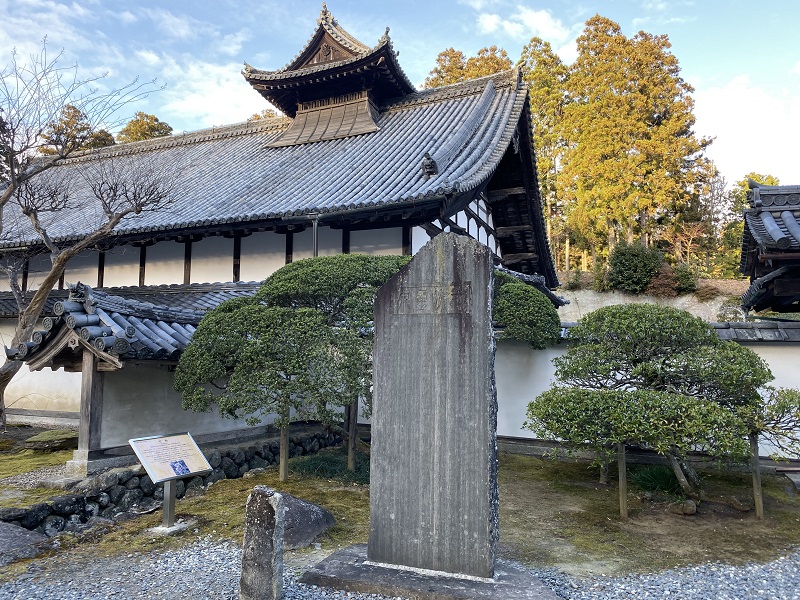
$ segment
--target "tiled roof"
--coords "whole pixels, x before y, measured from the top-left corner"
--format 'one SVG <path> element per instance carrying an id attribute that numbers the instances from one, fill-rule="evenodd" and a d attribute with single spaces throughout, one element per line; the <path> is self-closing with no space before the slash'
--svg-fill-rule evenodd
<path id="1" fill-rule="evenodd" d="M 800 227 L 800 186 L 767 186 L 751 181 L 748 196 L 750 206 L 744 210 L 745 227 L 743 235 L 740 270 L 751 277 L 751 286 L 742 297 L 743 309 L 759 311 L 769 309 L 778 312 L 797 312 L 800 301 Z"/>
<path id="2" fill-rule="evenodd" d="M 800 251 L 800 186 L 771 186 L 755 185 L 749 194 L 751 207 L 744 211 L 746 229 L 743 242 L 742 261 L 742 269 L 745 270 L 751 263 L 757 250 Z"/>
<path id="3" fill-rule="evenodd" d="M 731 322 L 715 322 L 709 323 L 721 340 L 743 343 L 776 342 L 800 342 L 800 321 L 765 321 Z M 568 330 L 577 324 L 573 322 L 562 322 L 562 338 L 566 339 Z"/>
<path id="4" fill-rule="evenodd" d="M 44 329 L 35 331 L 30 341 L 7 351 L 7 357 L 28 361 L 34 369 L 64 361 L 58 354 L 66 351 L 71 361 L 75 350 L 89 347 L 101 357 L 112 361 L 130 359 L 176 360 L 189 342 L 204 312 L 228 298 L 254 294 L 258 284 L 224 284 L 224 289 L 194 289 L 195 294 L 177 291 L 178 287 L 189 288 L 193 286 L 163 286 L 157 291 L 143 292 L 134 288 L 120 288 L 127 293 L 125 298 L 79 284 L 70 286 L 68 298 L 54 302 L 52 315 L 43 320 Z M 171 305 L 158 305 L 148 300 L 171 299 Z"/>
<path id="5" fill-rule="evenodd" d="M 377 133 L 290 147 L 267 148 L 291 123 L 287 118 L 270 119 L 112 147 L 72 157 L 47 173 L 71 176 L 75 198 L 89 197 L 85 182 L 77 175 L 86 162 L 111 158 L 132 163 L 184 164 L 179 175 L 185 193 L 164 210 L 129 216 L 117 227 L 116 236 L 180 229 L 223 227 L 227 224 L 262 224 L 295 217 L 300 220 L 314 214 L 324 216 L 345 211 L 362 211 L 374 214 L 387 207 L 413 207 L 424 200 L 440 201 L 447 195 L 469 192 L 489 179 L 509 145 L 528 93 L 516 70 L 451 86 L 409 94 L 380 108 Z M 60 212 L 44 223 L 55 240 L 78 238 L 88 232 L 88 226 L 97 216 L 83 210 Z M 420 168 L 425 152 L 435 153 L 447 147 L 450 163 L 428 179 Z M 37 242 L 36 234 L 23 223 L 14 240 L 1 243 L 0 247 Z M 486 101 L 484 92 L 493 85 L 494 91 L 490 101 Z M 473 112 L 480 104 L 481 114 Z"/>
<path id="6" fill-rule="evenodd" d="M 111 298 L 121 296 L 134 302 L 169 307 L 182 310 L 203 313 L 215 307 L 224 301 L 232 298 L 255 294 L 261 282 L 218 283 L 220 282 L 183 285 L 136 286 L 96 289 L 91 290 L 96 296 Z M 15 318 L 17 314 L 16 304 L 12 292 L 0 292 L 0 318 Z M 70 290 L 53 290 L 47 299 L 43 316 L 54 316 L 53 308 L 56 302 L 66 300 Z M 27 292 L 25 296 L 29 299 L 33 296 L 33 292 Z"/>

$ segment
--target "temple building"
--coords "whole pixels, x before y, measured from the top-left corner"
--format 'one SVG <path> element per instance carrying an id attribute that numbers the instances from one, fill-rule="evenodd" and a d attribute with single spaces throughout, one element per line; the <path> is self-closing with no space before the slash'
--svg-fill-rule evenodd
<path id="1" fill-rule="evenodd" d="M 402 70 L 387 29 L 374 46 L 365 45 L 344 30 L 324 5 L 312 37 L 288 65 L 272 72 L 245 65 L 243 93 L 257 92 L 282 112 L 282 116 L 78 153 L 62 161 L 45 175 L 71 180 L 75 197 L 91 198 L 86 170 L 111 165 L 146 173 L 154 165 L 170 165 L 177 181 L 175 198 L 163 208 L 126 217 L 111 235 L 69 263 L 60 286 L 51 296 L 47 320 L 31 341 L 8 350 L 9 358 L 25 360 L 35 374 L 23 369 L 6 391 L 8 413 L 60 417 L 81 414 L 82 460 L 120 445 L 128 434 L 158 434 L 157 423 L 168 423 L 170 432 L 192 427 L 193 434 L 213 436 L 230 429 L 230 420 L 187 417 L 165 377 L 150 376 L 155 368 L 169 374 L 203 312 L 231 295 L 253 293 L 259 282 L 284 265 L 298 259 L 342 253 L 411 254 L 440 232 L 451 231 L 470 236 L 492 249 L 498 264 L 524 274 L 558 306 L 560 299 L 549 291 L 559 284 L 546 237 L 531 132 L 528 90 L 517 69 L 431 90 L 417 90 Z M 46 252 L 34 257 L 31 251 L 42 245 L 35 232 L 21 220 L 15 238 L 0 245 L 0 252 L 12 254 L 24 248 L 30 255 L 19 284 L 32 291 L 50 263 Z M 46 225 L 52 238 L 66 243 L 89 234 L 97 215 L 87 207 L 59 212 Z M 146 407 L 136 405 L 124 386 L 141 385 L 140 396 L 158 384 L 159 414 L 130 432 L 122 426 L 132 405 L 140 417 Z M 9 292 L 0 292 L 6 340 L 16 320 Z"/>
<path id="2" fill-rule="evenodd" d="M 740 266 L 741 272 L 750 277 L 751 285 L 742 298 L 742 308 L 746 311 L 770 310 L 779 313 L 800 313 L 800 186 L 767 186 L 751 180 L 748 193 L 749 207 L 744 210 L 745 223 Z"/>

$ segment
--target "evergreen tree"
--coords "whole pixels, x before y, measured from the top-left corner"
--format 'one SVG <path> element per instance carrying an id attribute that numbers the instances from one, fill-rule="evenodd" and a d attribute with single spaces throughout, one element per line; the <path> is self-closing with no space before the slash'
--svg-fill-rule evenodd
<path id="1" fill-rule="evenodd" d="M 710 140 L 697 137 L 692 130 L 694 124 L 692 87 L 681 78 L 678 60 L 671 52 L 668 37 L 640 32 L 630 39 L 623 35 L 618 24 L 597 14 L 590 19 L 578 41 L 578 58 L 570 70 L 567 85 L 569 100 L 565 108 L 563 129 L 566 146 L 563 167 L 557 182 L 569 203 L 567 214 L 568 225 L 595 248 L 605 241 L 611 246 L 619 239 L 642 238 L 646 241 L 658 236 L 660 223 L 683 208 L 702 184 L 708 166 L 700 158 Z"/>
<path id="2" fill-rule="evenodd" d="M 149 114 L 140 111 L 136 113 L 133 119 L 126 124 L 117 136 L 117 141 L 121 143 L 127 143 L 151 139 L 170 135 L 173 130 L 171 126 L 166 123 L 159 120 L 156 116 Z"/>
<path id="3" fill-rule="evenodd" d="M 425 88 L 434 88 L 493 74 L 511 68 L 512 64 L 505 50 L 493 46 L 479 50 L 476 56 L 468 58 L 462 52 L 451 47 L 439 53 L 436 60 L 436 67 L 429 74 L 424 83 Z"/>

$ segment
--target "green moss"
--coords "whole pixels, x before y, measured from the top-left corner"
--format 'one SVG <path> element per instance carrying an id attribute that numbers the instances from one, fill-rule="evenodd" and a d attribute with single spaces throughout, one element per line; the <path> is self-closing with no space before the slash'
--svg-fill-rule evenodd
<path id="1" fill-rule="evenodd" d="M 26 442 L 55 442 L 67 440 L 78 440 L 78 432 L 71 430 L 47 430 L 26 439 Z"/>
<path id="2" fill-rule="evenodd" d="M 53 452 L 39 452 L 28 450 L 4 455 L 2 460 L 0 460 L 0 479 L 14 475 L 25 473 L 47 467 L 57 466 L 63 464 L 72 458 L 73 452 L 69 450 Z"/>

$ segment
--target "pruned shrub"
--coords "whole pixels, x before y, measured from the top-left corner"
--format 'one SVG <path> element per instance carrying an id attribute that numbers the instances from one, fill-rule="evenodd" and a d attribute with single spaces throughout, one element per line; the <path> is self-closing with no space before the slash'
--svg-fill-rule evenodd
<path id="1" fill-rule="evenodd" d="M 607 280 L 610 288 L 631 293 L 638 294 L 643 292 L 652 278 L 658 271 L 663 262 L 663 255 L 657 250 L 637 243 L 629 244 L 623 242 L 614 247 L 609 257 Z"/>
<path id="2" fill-rule="evenodd" d="M 696 271 L 684 263 L 678 263 L 672 268 L 674 283 L 674 289 L 679 294 L 684 294 L 694 292 L 697 290 L 698 284 L 698 275 Z"/>
<path id="3" fill-rule="evenodd" d="M 535 288 L 502 273 L 497 273 L 495 284 L 495 299 L 493 313 L 493 319 L 502 330 L 501 337 L 527 341 L 532 348 L 542 349 L 560 340 L 561 325 L 557 310 L 546 296 Z"/>

